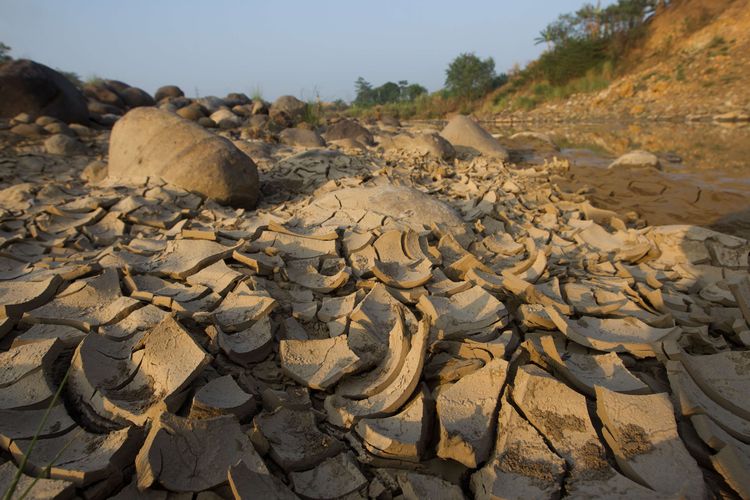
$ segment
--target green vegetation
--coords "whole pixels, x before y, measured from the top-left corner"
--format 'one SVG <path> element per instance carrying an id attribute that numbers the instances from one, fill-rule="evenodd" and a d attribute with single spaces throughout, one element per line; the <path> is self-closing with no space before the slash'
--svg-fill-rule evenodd
<path id="1" fill-rule="evenodd" d="M 10 61 L 12 58 L 9 54 L 10 50 L 11 52 L 11 47 L 7 45 L 4 43 L 0 42 L 0 64 Z"/>
<path id="2" fill-rule="evenodd" d="M 619 0 L 606 8 L 588 3 L 575 12 L 561 15 L 540 32 L 535 40 L 537 44 L 546 44 L 547 48 L 541 56 L 522 70 L 515 72 L 508 84 L 492 94 L 489 105 L 491 111 L 498 111 L 510 108 L 529 110 L 548 100 L 567 98 L 576 93 L 595 92 L 607 87 L 629 51 L 640 42 L 645 32 L 646 25 L 657 9 L 668 6 L 667 0 Z"/>
<path id="3" fill-rule="evenodd" d="M 482 60 L 473 53 L 462 53 L 451 62 L 446 71 L 445 89 L 450 94 L 468 101 L 481 97 L 493 89 L 501 85 L 507 81 L 507 75 L 495 75 L 495 62 L 491 57 Z"/>
<path id="4" fill-rule="evenodd" d="M 319 98 L 315 100 L 308 100 L 307 104 L 303 118 L 303 121 L 307 123 L 313 127 L 319 126 L 322 122 L 323 113 L 322 104 Z"/>
<path id="5" fill-rule="evenodd" d="M 254 101 L 263 101 L 263 97 L 262 88 L 258 85 L 256 85 L 252 90 L 251 95 L 251 99 Z"/>
<path id="6" fill-rule="evenodd" d="M 103 78 L 95 74 L 91 74 L 84 80 L 83 84 L 86 85 L 96 85 L 100 84 L 104 82 Z"/>
<path id="7" fill-rule="evenodd" d="M 412 102 L 421 95 L 427 93 L 427 89 L 419 84 L 409 84 L 407 80 L 402 80 L 397 83 L 389 81 L 378 87 L 374 87 L 362 77 L 359 77 L 355 83 L 356 98 L 354 102 L 355 106 L 366 107 L 395 103 L 408 102 Z"/>
<path id="8" fill-rule="evenodd" d="M 353 116 L 379 118 L 383 116 L 391 116 L 403 119 L 418 117 L 427 119 L 444 117 L 447 113 L 456 112 L 469 113 L 488 92 L 506 83 L 508 75 L 495 73 L 495 64 L 492 58 L 482 60 L 472 53 L 458 55 L 451 63 L 446 70 L 445 88 L 429 95 L 426 88 L 418 84 L 410 84 L 404 79 L 397 83 L 389 82 L 375 88 L 361 76 L 355 83 L 356 98 L 347 113 Z"/>

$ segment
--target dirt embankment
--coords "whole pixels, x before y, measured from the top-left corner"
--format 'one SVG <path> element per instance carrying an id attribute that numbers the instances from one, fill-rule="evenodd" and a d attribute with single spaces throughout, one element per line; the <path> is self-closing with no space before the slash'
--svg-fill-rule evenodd
<path id="1" fill-rule="evenodd" d="M 674 0 L 670 6 L 657 13 L 650 22 L 643 42 L 627 56 L 617 76 L 607 88 L 598 92 L 576 94 L 565 100 L 549 101 L 530 111 L 510 111 L 499 113 L 497 119 L 564 120 L 629 118 L 675 120 L 750 121 L 750 87 L 746 82 L 746 75 L 750 74 L 750 0 Z"/>

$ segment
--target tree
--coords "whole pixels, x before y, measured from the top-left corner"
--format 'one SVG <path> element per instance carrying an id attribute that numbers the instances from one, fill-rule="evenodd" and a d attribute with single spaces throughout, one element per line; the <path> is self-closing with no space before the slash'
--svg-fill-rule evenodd
<path id="1" fill-rule="evenodd" d="M 402 96 L 402 100 L 410 101 L 414 101 L 419 96 L 428 93 L 427 89 L 423 86 L 415 83 L 406 86 L 403 90 Z"/>
<path id="2" fill-rule="evenodd" d="M 373 92 L 372 85 L 360 76 L 355 82 L 355 87 L 356 97 L 354 101 L 355 105 L 365 106 L 369 106 L 373 104 Z"/>
<path id="3" fill-rule="evenodd" d="M 397 102 L 400 98 L 401 93 L 399 85 L 393 82 L 387 82 L 373 90 L 374 96 L 374 100 L 376 104 L 383 104 Z"/>
<path id="4" fill-rule="evenodd" d="M 463 53 L 454 59 L 450 64 L 446 71 L 446 76 L 445 85 L 448 92 L 468 100 L 472 100 L 482 96 L 492 88 L 493 80 L 495 77 L 495 65 L 494 60 L 490 57 L 483 60 L 478 57 L 473 53 Z"/>
<path id="5" fill-rule="evenodd" d="M 10 52 L 11 48 L 11 47 L 1 42 L 0 43 L 0 64 L 10 61 L 12 58 L 8 53 Z"/>

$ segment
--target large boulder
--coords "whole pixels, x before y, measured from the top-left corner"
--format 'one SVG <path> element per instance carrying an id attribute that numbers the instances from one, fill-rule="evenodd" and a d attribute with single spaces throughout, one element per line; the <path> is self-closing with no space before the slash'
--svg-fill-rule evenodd
<path id="1" fill-rule="evenodd" d="M 467 116 L 461 115 L 455 115 L 440 133 L 441 136 L 447 140 L 455 147 L 471 148 L 486 156 L 505 161 L 509 158 L 508 152 L 496 139 L 473 120 Z"/>
<path id="2" fill-rule="evenodd" d="M 399 150 L 422 156 L 425 155 L 448 161 L 452 160 L 455 156 L 455 151 L 452 145 L 445 139 L 437 133 L 432 132 L 430 133 L 418 133 L 414 135 L 404 133 L 391 137 L 387 136 L 380 139 L 380 145 L 386 150 Z"/>
<path id="3" fill-rule="evenodd" d="M 259 183 L 257 169 L 253 161 L 239 150 L 228 140 L 210 133 L 198 125 L 169 112 L 155 108 L 141 107 L 129 112 L 117 122 L 111 133 L 109 155 L 109 177 L 122 178 L 149 176 L 159 177 L 182 188 L 235 207 L 252 208 L 256 206 L 259 194 Z"/>
<path id="4" fill-rule="evenodd" d="M 621 156 L 611 163 L 608 168 L 639 168 L 644 167 L 653 168 L 661 170 L 661 164 L 659 158 L 655 155 L 647 151 L 639 150 L 635 150 Z"/>
<path id="5" fill-rule="evenodd" d="M 131 86 L 119 92 L 120 96 L 127 106 L 132 109 L 132 108 L 146 106 L 155 106 L 155 101 L 147 92 L 140 88 Z"/>
<path id="6" fill-rule="evenodd" d="M 346 119 L 342 119 L 330 126 L 326 131 L 325 136 L 327 141 L 336 141 L 344 139 L 351 139 L 366 145 L 373 145 L 374 143 L 373 137 L 369 130 L 364 127 L 354 120 Z"/>
<path id="7" fill-rule="evenodd" d="M 44 65 L 29 60 L 22 59 L 12 61 L 0 66 L 0 118 L 11 118 L 22 112 L 30 113 L 37 116 L 44 115 L 53 117 L 68 123 L 88 123 L 89 117 L 86 100 L 79 90 L 64 76 L 58 72 Z"/>
<path id="8" fill-rule="evenodd" d="M 178 86 L 172 85 L 166 85 L 168 86 L 163 86 L 158 89 L 157 90 L 153 98 L 158 102 L 166 98 L 173 98 L 184 97 L 184 93 Z"/>
<path id="9" fill-rule="evenodd" d="M 306 103 L 290 95 L 286 95 L 278 98 L 272 105 L 269 111 L 270 118 L 279 123 L 284 123 L 290 126 L 294 125 L 303 120 L 307 109 Z"/>
<path id="10" fill-rule="evenodd" d="M 325 142 L 316 131 L 299 128 L 287 128 L 279 133 L 279 139 L 281 143 L 291 146 L 306 147 L 310 148 L 321 147 L 325 147 Z"/>

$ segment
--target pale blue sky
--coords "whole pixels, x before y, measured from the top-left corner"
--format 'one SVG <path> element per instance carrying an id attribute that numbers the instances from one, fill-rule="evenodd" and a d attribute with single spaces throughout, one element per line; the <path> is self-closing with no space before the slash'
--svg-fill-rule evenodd
<path id="1" fill-rule="evenodd" d="M 122 80 L 153 93 L 160 85 L 177 84 L 189 95 L 225 95 L 232 90 L 251 94 L 258 87 L 267 100 L 286 93 L 312 99 L 317 91 L 324 100 L 354 98 L 353 81 L 360 75 L 375 85 L 403 79 L 423 84 L 432 92 L 443 86 L 446 65 L 461 52 L 474 52 L 481 57 L 493 56 L 498 71 L 506 70 L 516 62 L 524 64 L 537 56 L 543 48 L 532 43 L 538 32 L 561 13 L 577 10 L 585 0 L 430 0 L 365 2 L 356 0 L 208 1 L 182 0 L 0 0 L 0 41 L 12 46 L 11 56 L 29 58 L 57 68 L 74 71 L 85 78 L 93 75 Z"/>

